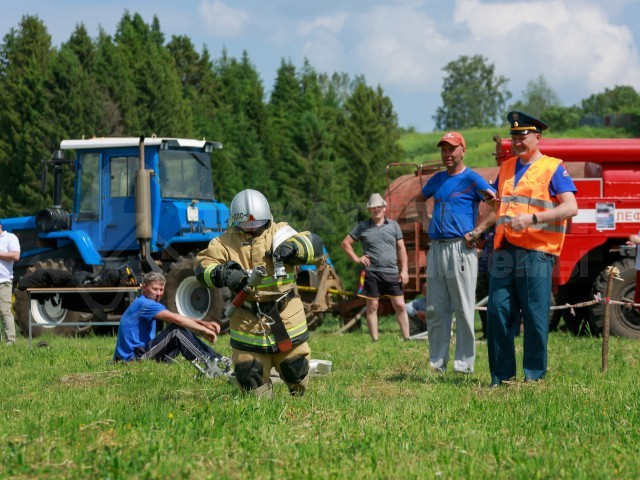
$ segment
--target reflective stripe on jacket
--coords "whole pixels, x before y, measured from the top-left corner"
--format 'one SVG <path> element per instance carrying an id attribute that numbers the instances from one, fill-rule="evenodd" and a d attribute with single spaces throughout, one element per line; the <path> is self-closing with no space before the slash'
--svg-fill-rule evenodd
<path id="1" fill-rule="evenodd" d="M 531 225 L 527 228 L 517 232 L 510 227 L 511 219 L 520 214 L 538 214 L 556 207 L 559 203 L 556 197 L 550 197 L 549 186 L 552 178 L 562 160 L 553 157 L 543 156 L 532 164 L 525 172 L 514 188 L 517 157 L 512 157 L 502 163 L 499 174 L 498 194 L 500 199 L 494 244 L 495 249 L 499 249 L 505 239 L 510 243 L 525 249 L 541 251 L 558 256 L 561 251 L 566 231 L 567 220 Z"/>
<path id="2" fill-rule="evenodd" d="M 262 353 L 275 353 L 279 351 L 276 340 L 266 325 L 257 321 L 255 314 L 243 308 L 238 310 L 231 323 L 230 336 L 230 343 L 231 347 L 246 351 L 252 351 Z M 299 298 L 294 298 L 288 305 L 281 314 L 285 326 L 293 346 L 307 341 L 309 334 L 302 303 Z M 269 318 L 264 320 L 268 322 Z"/>

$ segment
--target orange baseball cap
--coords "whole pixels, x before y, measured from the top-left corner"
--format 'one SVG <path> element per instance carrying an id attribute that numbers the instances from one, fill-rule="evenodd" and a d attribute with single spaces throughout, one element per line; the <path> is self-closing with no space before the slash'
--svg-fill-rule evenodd
<path id="1" fill-rule="evenodd" d="M 437 146 L 440 147 L 442 143 L 448 143 L 454 146 L 462 145 L 466 149 L 464 137 L 460 133 L 452 131 L 453 132 L 449 132 L 442 136 Z"/>

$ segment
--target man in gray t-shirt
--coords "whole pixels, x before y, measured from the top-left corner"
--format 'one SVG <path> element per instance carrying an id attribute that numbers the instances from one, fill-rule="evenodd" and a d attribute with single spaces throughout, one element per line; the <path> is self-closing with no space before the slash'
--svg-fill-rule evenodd
<path id="1" fill-rule="evenodd" d="M 380 194 L 374 192 L 369 199 L 367 205 L 371 218 L 357 225 L 343 240 L 341 246 L 350 258 L 355 262 L 363 265 L 358 291 L 358 295 L 366 299 L 367 305 L 366 317 L 371 337 L 374 342 L 378 340 L 378 320 L 377 313 L 380 297 L 388 296 L 395 311 L 402 336 L 406 340 L 409 336 L 409 327 L 402 286 L 408 282 L 408 259 L 401 230 L 398 223 L 385 217 L 386 209 L 386 203 Z M 353 245 L 357 241 L 361 241 L 364 253 L 361 257 L 354 252 Z"/>

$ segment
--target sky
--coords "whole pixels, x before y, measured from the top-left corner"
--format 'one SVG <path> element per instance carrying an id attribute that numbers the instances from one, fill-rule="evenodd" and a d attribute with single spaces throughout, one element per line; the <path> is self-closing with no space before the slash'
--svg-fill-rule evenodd
<path id="1" fill-rule="evenodd" d="M 512 102 L 520 100 L 529 82 L 543 76 L 565 106 L 575 105 L 591 95 L 619 85 L 630 85 L 640 93 L 640 1 L 636 0 L 386 0 L 99 0 L 0 0 L 0 34 L 2 38 L 18 25 L 23 15 L 37 15 L 47 27 L 55 47 L 67 40 L 77 24 L 84 24 L 92 38 L 97 38 L 100 27 L 112 36 L 125 10 L 140 14 L 148 24 L 156 14 L 167 40 L 173 35 L 188 35 L 200 53 L 205 45 L 215 60 L 225 48 L 230 56 L 239 58 L 245 50 L 261 76 L 267 95 L 283 59 L 300 68 L 306 57 L 317 72 L 345 72 L 352 76 L 363 75 L 370 86 L 380 86 L 393 103 L 400 126 L 427 133 L 435 129 L 434 115 L 441 102 L 443 67 L 462 56 L 482 55 L 495 67 L 495 73 L 508 79 L 507 89 L 513 94 Z"/>

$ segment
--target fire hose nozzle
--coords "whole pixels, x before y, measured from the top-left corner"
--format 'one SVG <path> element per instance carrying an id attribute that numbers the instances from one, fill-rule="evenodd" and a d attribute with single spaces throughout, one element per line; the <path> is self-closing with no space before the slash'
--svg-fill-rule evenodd
<path id="1" fill-rule="evenodd" d="M 248 279 L 246 284 L 243 290 L 248 288 L 250 290 L 257 287 L 267 275 L 266 267 L 262 266 L 258 266 L 251 269 L 248 273 Z"/>
<path id="2" fill-rule="evenodd" d="M 240 308 L 249 295 L 262 281 L 267 276 L 267 272 L 264 266 L 257 266 L 247 272 L 248 276 L 247 281 L 240 291 L 225 310 L 225 315 L 228 319 L 232 315 L 237 308 Z"/>

